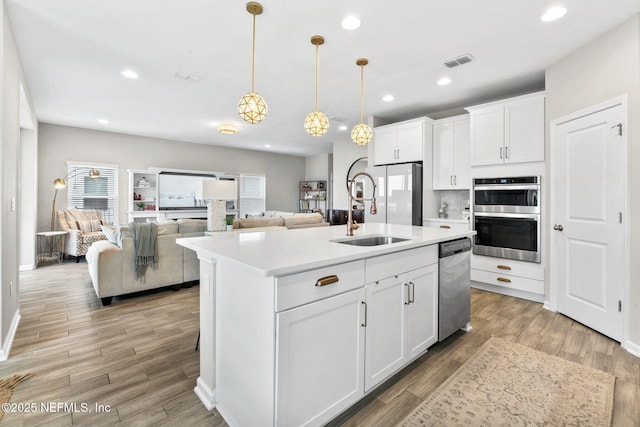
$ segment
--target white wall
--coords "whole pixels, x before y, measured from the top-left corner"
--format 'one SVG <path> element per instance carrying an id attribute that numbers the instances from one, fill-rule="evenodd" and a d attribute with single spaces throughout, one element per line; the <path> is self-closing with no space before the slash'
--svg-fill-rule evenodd
<path id="1" fill-rule="evenodd" d="M 19 243 L 18 223 L 20 200 L 19 184 L 20 170 L 20 84 L 25 82 L 22 68 L 9 21 L 6 14 L 5 3 L 0 4 L 1 23 L 0 40 L 1 73 L 0 92 L 2 99 L 0 121 L 1 132 L 0 137 L 0 199 L 1 203 L 0 216 L 0 240 L 1 244 L 0 275 L 2 279 L 0 293 L 0 341 L 2 345 L 0 349 L 0 360 L 7 358 L 19 316 L 19 300 L 18 265 Z M 25 92 L 28 98 L 28 88 L 24 87 Z"/>
<path id="2" fill-rule="evenodd" d="M 32 129 L 26 129 L 22 128 L 20 136 L 20 187 L 19 191 L 20 199 L 19 234 L 19 244 L 20 248 L 19 259 L 19 271 L 35 269 L 36 264 L 36 248 L 37 216 L 36 196 L 37 194 L 37 147 L 36 132 Z"/>
<path id="3" fill-rule="evenodd" d="M 250 173 L 266 175 L 266 210 L 298 211 L 298 183 L 305 178 L 305 159 L 301 157 L 213 146 L 92 130 L 48 124 L 42 123 L 39 128 L 38 225 L 39 229 L 49 229 L 50 213 L 53 194 L 53 179 L 66 176 L 66 160 L 113 164 L 119 165 L 119 216 L 121 224 L 126 222 L 128 176 L 127 169 L 143 169 L 151 167 L 224 172 L 230 174 Z M 67 201 L 67 193 L 63 190 L 58 193 L 56 204 L 58 210 L 63 209 Z"/>
<path id="4" fill-rule="evenodd" d="M 640 14 L 578 50 L 547 69 L 545 78 L 546 82 L 546 123 L 571 113 L 608 100 L 623 94 L 628 94 L 629 104 L 628 130 L 629 144 L 629 211 L 628 236 L 630 247 L 630 299 L 627 306 L 630 311 L 628 338 L 640 350 L 640 264 L 636 261 L 640 259 L 640 122 L 638 118 L 640 114 Z M 551 152 L 549 131 L 547 127 L 546 132 L 546 148 L 547 158 Z M 549 172 L 549 162 L 547 162 L 547 176 L 553 179 Z M 548 271 L 545 282 L 549 283 Z M 545 290 L 549 299 L 549 289 Z M 549 231 L 546 226 L 547 240 Z"/>

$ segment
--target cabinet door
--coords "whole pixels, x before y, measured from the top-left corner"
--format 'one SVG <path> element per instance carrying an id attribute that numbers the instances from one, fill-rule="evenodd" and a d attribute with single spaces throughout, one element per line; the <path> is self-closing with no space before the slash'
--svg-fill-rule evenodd
<path id="1" fill-rule="evenodd" d="M 470 158 L 469 154 L 470 150 L 470 122 L 469 118 L 454 122 L 455 147 L 454 158 L 454 177 L 453 182 L 456 189 L 471 189 L 471 175 Z"/>
<path id="2" fill-rule="evenodd" d="M 397 130 L 397 157 L 395 161 L 397 163 L 423 161 L 424 127 L 424 120 L 418 120 L 398 125 Z"/>
<path id="3" fill-rule="evenodd" d="M 406 352 L 408 361 L 418 356 L 437 341 L 438 309 L 438 263 L 417 269 L 403 275 L 408 286 L 409 298 L 409 303 L 406 307 Z"/>
<path id="4" fill-rule="evenodd" d="M 320 425 L 337 415 L 364 396 L 364 326 L 364 287 L 352 291 L 285 311 L 277 314 L 276 395 L 276 425 L 289 426 Z"/>
<path id="5" fill-rule="evenodd" d="M 471 166 L 498 164 L 504 163 L 504 114 L 502 105 L 493 105 L 478 109 L 471 110 L 470 121 L 471 135 L 470 133 L 471 149 Z"/>
<path id="6" fill-rule="evenodd" d="M 404 307 L 408 300 L 408 288 L 400 278 L 396 276 L 366 285 L 367 322 L 366 333 L 365 372 L 365 391 L 370 390 L 404 365 L 405 358 L 404 327 Z"/>
<path id="7" fill-rule="evenodd" d="M 540 161 L 544 161 L 544 96 L 538 96 L 523 99 L 505 104 L 505 162 L 514 163 Z"/>
<path id="8" fill-rule="evenodd" d="M 454 135 L 455 125 L 453 122 L 435 123 L 433 129 L 433 187 L 434 190 L 445 190 L 453 188 L 454 173 L 454 160 L 455 144 Z"/>
<path id="9" fill-rule="evenodd" d="M 385 126 L 374 130 L 373 144 L 374 162 L 375 165 L 381 165 L 394 163 L 398 162 L 397 157 L 397 126 Z"/>

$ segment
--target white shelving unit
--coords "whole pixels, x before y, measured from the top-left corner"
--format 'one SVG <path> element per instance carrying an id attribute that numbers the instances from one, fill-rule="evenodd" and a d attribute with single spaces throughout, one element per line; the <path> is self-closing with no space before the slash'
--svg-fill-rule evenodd
<path id="1" fill-rule="evenodd" d="M 127 171 L 128 173 L 128 201 L 127 214 L 129 222 L 143 222 L 148 220 L 157 218 L 158 210 L 157 199 L 158 201 L 158 172 L 149 170 L 139 170 L 131 169 Z"/>

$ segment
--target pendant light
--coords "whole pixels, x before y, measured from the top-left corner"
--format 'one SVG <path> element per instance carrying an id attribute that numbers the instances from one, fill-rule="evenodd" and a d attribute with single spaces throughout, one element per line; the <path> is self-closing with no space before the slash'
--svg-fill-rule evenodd
<path id="1" fill-rule="evenodd" d="M 316 46 L 316 70 L 315 93 L 315 111 L 307 115 L 304 124 L 306 131 L 312 136 L 318 137 L 323 135 L 328 131 L 329 125 L 329 121 L 326 115 L 318 110 L 318 66 L 319 46 L 324 43 L 324 38 L 321 36 L 316 35 L 316 36 L 311 37 L 311 43 Z"/>
<path id="2" fill-rule="evenodd" d="M 356 64 L 361 68 L 360 85 L 360 123 L 353 128 L 351 133 L 351 137 L 354 142 L 358 145 L 365 145 L 372 140 L 373 133 L 372 129 L 367 125 L 362 122 L 364 122 L 363 117 L 364 117 L 363 110 L 363 72 L 364 66 L 368 64 L 368 60 L 365 58 L 358 58 Z"/>
<path id="3" fill-rule="evenodd" d="M 266 117 L 267 111 L 267 105 L 265 101 L 254 89 L 255 63 L 255 45 L 256 33 L 255 29 L 256 15 L 262 14 L 263 10 L 263 6 L 257 2 L 249 2 L 246 6 L 247 11 L 253 15 L 252 64 L 251 73 L 251 92 L 248 93 L 241 98 L 238 104 L 238 112 L 245 121 L 251 124 L 259 123 Z"/>

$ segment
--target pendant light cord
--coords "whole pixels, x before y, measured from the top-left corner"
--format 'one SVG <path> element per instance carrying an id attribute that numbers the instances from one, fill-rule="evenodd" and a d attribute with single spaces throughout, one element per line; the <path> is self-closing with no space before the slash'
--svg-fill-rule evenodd
<path id="1" fill-rule="evenodd" d="M 360 96 L 360 123 L 363 123 L 363 104 L 364 106 L 363 99 L 363 73 L 364 67 L 365 66 L 361 65 L 361 69 Z"/>
<path id="2" fill-rule="evenodd" d="M 255 67 L 255 55 L 256 33 L 256 16 L 255 11 L 253 14 L 252 12 L 253 18 L 253 24 L 252 45 L 252 58 L 251 79 L 251 93 L 255 93 L 254 87 Z"/>
<path id="3" fill-rule="evenodd" d="M 318 95 L 319 77 L 319 46 L 320 45 L 316 44 L 316 79 L 315 84 L 316 88 L 315 95 L 316 100 L 315 105 L 315 112 L 319 111 Z"/>

